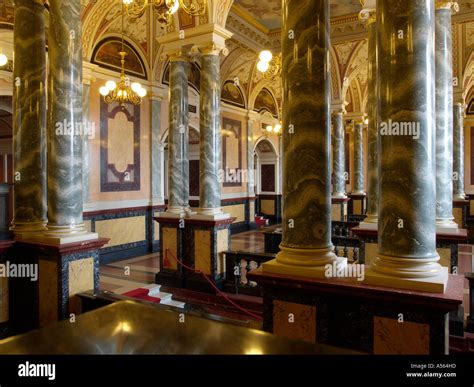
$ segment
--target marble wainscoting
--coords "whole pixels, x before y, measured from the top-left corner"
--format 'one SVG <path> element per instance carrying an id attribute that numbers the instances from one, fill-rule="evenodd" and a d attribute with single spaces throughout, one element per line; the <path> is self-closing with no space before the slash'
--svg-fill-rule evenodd
<path id="1" fill-rule="evenodd" d="M 224 213 L 228 214 L 235 219 L 230 228 L 230 231 L 232 235 L 239 233 L 256 229 L 255 220 L 255 215 L 259 213 L 257 212 L 258 204 L 258 197 L 243 197 L 239 198 L 227 198 L 221 200 L 221 206 Z M 191 199 L 190 202 L 190 207 L 197 211 L 199 207 L 199 201 Z"/>
<path id="2" fill-rule="evenodd" d="M 197 291 L 214 293 L 215 291 L 201 274 L 187 269 L 183 265 L 203 273 L 217 286 L 222 288 L 225 276 L 224 252 L 229 250 L 230 244 L 230 226 L 236 218 L 230 218 L 222 220 L 202 220 L 189 217 L 184 218 L 166 217 L 162 215 L 154 220 L 160 224 L 160 266 L 161 270 L 156 276 L 156 283 L 162 285 L 188 289 Z"/>
<path id="3" fill-rule="evenodd" d="M 270 195 L 257 195 L 256 206 L 256 213 L 258 216 L 262 216 L 269 220 L 271 224 L 276 224 L 281 222 L 282 218 L 282 195 Z"/>
<path id="4" fill-rule="evenodd" d="M 372 354 L 430 355 L 442 355 L 448 353 L 448 325 L 446 314 L 457 309 L 463 299 L 463 277 L 450 275 L 445 294 L 427 293 L 371 286 L 358 281 L 354 278 L 336 279 L 316 279 L 268 273 L 258 269 L 246 275 L 249 279 L 256 282 L 263 287 L 264 320 L 263 327 L 265 331 L 281 336 L 316 343 L 322 343 Z M 291 316 L 293 323 L 287 324 Z"/>
<path id="5" fill-rule="evenodd" d="M 10 326 L 15 334 L 51 324 L 55 322 L 69 318 L 72 313 L 77 315 L 80 311 L 80 305 L 76 295 L 81 292 L 92 290 L 96 292 L 100 289 L 99 268 L 99 250 L 109 241 L 104 238 L 67 244 L 59 246 L 21 241 L 17 241 L 8 253 L 8 259 L 20 264 L 32 265 L 36 266 L 37 280 L 33 281 L 30 277 L 10 278 L 10 300 L 15 302 L 10 302 Z"/>
<path id="6" fill-rule="evenodd" d="M 165 210 L 165 206 L 147 206 L 105 210 L 89 212 L 84 213 L 84 217 L 86 225 L 90 232 L 96 232 L 102 237 L 109 238 L 110 242 L 100 250 L 100 263 L 105 264 L 150 253 L 159 251 L 160 245 L 160 238 L 159 225 L 155 222 L 153 222 L 153 218 Z"/>

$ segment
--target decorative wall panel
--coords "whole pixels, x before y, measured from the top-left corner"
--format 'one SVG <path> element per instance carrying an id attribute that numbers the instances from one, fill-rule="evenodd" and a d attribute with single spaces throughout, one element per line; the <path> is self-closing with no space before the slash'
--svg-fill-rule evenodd
<path id="1" fill-rule="evenodd" d="M 128 104 L 122 107 L 116 104 L 108 105 L 101 99 L 101 139 L 100 143 L 101 161 L 101 192 L 134 191 L 140 190 L 140 106 L 135 106 Z"/>

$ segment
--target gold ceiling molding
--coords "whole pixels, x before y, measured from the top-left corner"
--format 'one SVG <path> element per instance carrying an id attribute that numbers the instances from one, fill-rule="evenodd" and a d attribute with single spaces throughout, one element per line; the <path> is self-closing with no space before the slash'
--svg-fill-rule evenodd
<path id="1" fill-rule="evenodd" d="M 359 14 L 356 13 L 356 14 L 345 15 L 337 17 L 332 18 L 331 21 L 331 26 L 335 26 L 337 25 L 355 22 L 358 22 L 359 20 Z"/>
<path id="2" fill-rule="evenodd" d="M 236 4 L 234 4 L 231 9 L 236 15 L 240 17 L 248 23 L 259 30 L 259 31 L 263 33 L 268 34 L 270 33 L 270 30 L 264 26 L 253 17 L 250 13 L 240 6 Z"/>
<path id="3" fill-rule="evenodd" d="M 268 35 L 273 34 L 277 34 L 281 32 L 281 28 L 272 30 L 269 29 L 263 25 L 250 13 L 242 7 L 236 4 L 234 4 L 231 9 L 234 14 L 238 16 L 261 32 Z M 350 14 L 331 18 L 331 26 L 335 26 L 348 23 L 355 22 L 359 21 L 359 14 Z"/>

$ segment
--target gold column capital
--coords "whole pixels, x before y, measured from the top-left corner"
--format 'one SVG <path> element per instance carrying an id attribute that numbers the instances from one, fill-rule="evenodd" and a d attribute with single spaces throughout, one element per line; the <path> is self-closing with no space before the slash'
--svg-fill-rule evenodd
<path id="1" fill-rule="evenodd" d="M 367 27 L 372 24 L 376 22 L 376 9 L 374 8 L 365 8 L 367 9 L 362 9 L 359 14 L 359 20 L 363 21 Z"/>
<path id="2" fill-rule="evenodd" d="M 453 14 L 459 12 L 459 5 L 457 2 L 447 1 L 439 1 L 437 0 L 435 4 L 436 10 L 441 10 L 446 9 L 451 10 Z"/>
<path id="3" fill-rule="evenodd" d="M 196 54 L 198 53 L 203 56 L 206 55 L 213 55 L 217 56 L 221 54 L 221 53 L 225 56 L 229 55 L 229 51 L 225 45 L 219 45 L 214 42 L 210 42 L 210 43 L 199 45 L 194 46 L 191 51 Z"/>
<path id="4" fill-rule="evenodd" d="M 332 116 L 334 117 L 338 115 L 344 116 L 348 112 L 344 109 L 337 109 L 339 110 L 335 110 L 332 112 Z"/>
<path id="5" fill-rule="evenodd" d="M 177 49 L 175 50 L 171 50 L 166 52 L 162 54 L 161 59 L 164 60 L 168 59 L 171 62 L 175 62 L 179 61 L 184 62 L 189 62 L 190 60 L 189 52 L 182 49 Z"/>

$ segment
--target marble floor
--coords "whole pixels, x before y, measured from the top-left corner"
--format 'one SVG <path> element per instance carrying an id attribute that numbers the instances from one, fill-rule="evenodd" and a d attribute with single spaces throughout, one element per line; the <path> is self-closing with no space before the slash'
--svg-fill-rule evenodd
<path id="1" fill-rule="evenodd" d="M 118 294 L 126 293 L 137 288 L 146 286 L 154 283 L 155 275 L 160 269 L 159 253 L 156 253 L 100 266 L 100 278 L 101 290 L 108 291 Z M 233 235 L 231 238 L 231 243 L 230 250 L 235 250 L 252 252 L 257 253 L 264 252 L 264 236 L 262 232 L 256 230 Z"/>
<path id="2" fill-rule="evenodd" d="M 118 294 L 122 294 L 141 287 L 151 287 L 154 283 L 155 274 L 160 271 L 159 260 L 159 253 L 156 253 L 117 262 L 110 264 L 100 266 L 100 276 L 101 290 L 108 291 Z M 245 251 L 257 253 L 264 252 L 264 236 L 261 231 L 257 230 L 233 235 L 231 238 L 231 243 L 230 250 L 239 251 Z M 465 272 L 474 272 L 474 246 L 470 245 L 459 245 L 459 274 L 463 276 Z M 469 288 L 468 281 L 465 279 L 464 296 L 464 311 L 466 318 L 469 313 Z"/>

